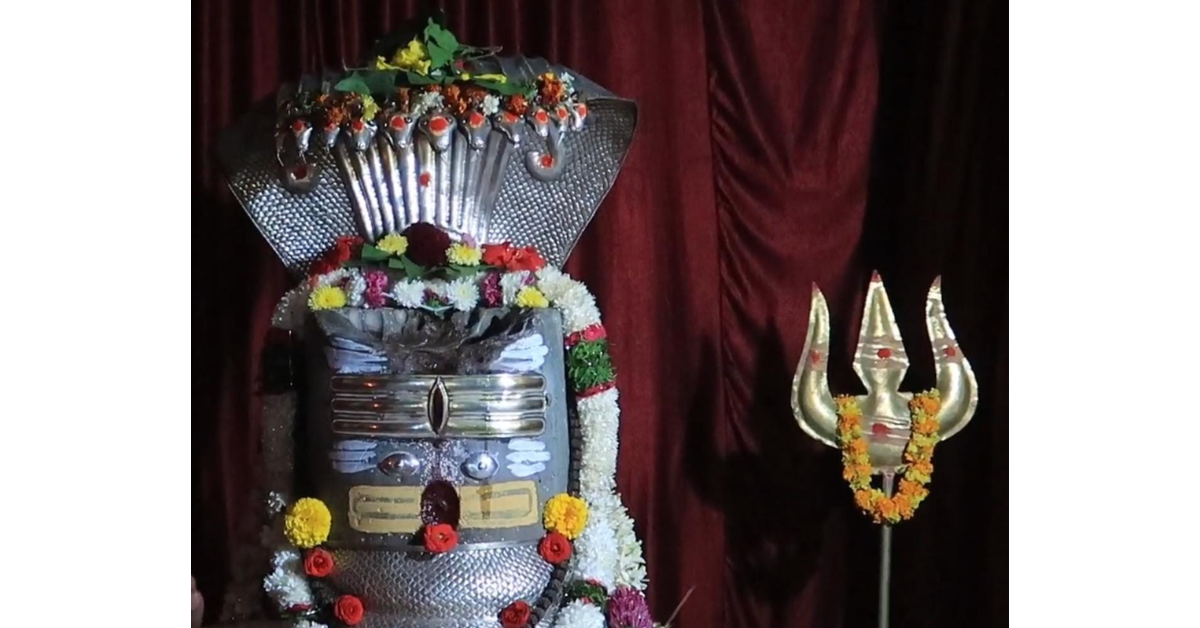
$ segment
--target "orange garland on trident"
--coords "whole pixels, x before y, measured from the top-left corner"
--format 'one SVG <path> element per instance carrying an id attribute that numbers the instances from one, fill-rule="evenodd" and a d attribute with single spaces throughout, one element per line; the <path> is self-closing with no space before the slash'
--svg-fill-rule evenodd
<path id="1" fill-rule="evenodd" d="M 843 457 L 843 477 L 853 489 L 856 505 L 876 523 L 894 524 L 911 518 L 919 504 L 930 494 L 925 485 L 931 481 L 933 451 L 940 438 L 938 434 L 939 424 L 937 417 L 940 410 L 940 395 L 936 389 L 916 394 L 908 404 L 912 419 L 911 433 L 903 454 L 905 471 L 895 495 L 887 497 L 882 490 L 871 486 L 872 472 L 867 442 L 863 434 L 861 411 L 855 398 L 845 395 L 836 397 L 838 420 L 838 437 Z"/>

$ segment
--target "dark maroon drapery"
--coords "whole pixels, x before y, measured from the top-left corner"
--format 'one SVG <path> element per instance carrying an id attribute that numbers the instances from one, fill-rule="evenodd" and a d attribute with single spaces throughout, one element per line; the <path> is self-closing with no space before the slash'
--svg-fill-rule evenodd
<path id="1" fill-rule="evenodd" d="M 915 519 L 895 530 L 893 626 L 1007 626 L 1007 307 L 1006 20 L 1002 2 L 881 3 L 850 0 L 625 0 L 585 2 L 439 2 L 462 40 L 559 61 L 640 105 L 640 125 L 626 168 L 566 268 L 596 293 L 613 341 L 623 413 L 619 484 L 646 546 L 655 614 L 663 620 L 689 588 L 696 587 L 676 626 L 865 627 L 874 624 L 878 530 L 854 511 L 835 451 L 807 439 L 792 419 L 787 395 L 804 336 L 811 281 L 819 282 L 829 297 L 843 352 L 833 356 L 833 385 L 856 393 L 848 357 L 869 270 L 882 271 L 915 362 L 908 376 L 910 391 L 934 383 L 921 309 L 927 284 L 941 271 L 951 320 L 979 376 L 983 396 L 974 424 L 938 450 L 932 496 Z M 215 1 L 194 3 L 193 366 L 193 569 L 215 610 L 257 452 L 259 417 L 255 375 L 271 306 L 290 284 L 281 267 L 228 194 L 211 157 L 213 135 L 281 83 L 318 66 L 353 62 L 372 39 L 425 8 L 416 2 Z"/>

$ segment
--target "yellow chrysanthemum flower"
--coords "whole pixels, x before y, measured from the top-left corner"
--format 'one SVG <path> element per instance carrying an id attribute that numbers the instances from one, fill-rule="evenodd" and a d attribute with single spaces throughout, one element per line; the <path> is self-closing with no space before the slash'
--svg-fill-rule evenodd
<path id="1" fill-rule="evenodd" d="M 399 69 L 413 71 L 423 76 L 428 75 L 431 65 L 426 46 L 418 38 L 414 38 L 407 47 L 397 50 L 392 60 L 392 64 Z"/>
<path id="2" fill-rule="evenodd" d="M 374 120 L 379 110 L 379 106 L 370 95 L 364 95 L 362 98 L 362 102 L 363 110 L 362 119 L 366 121 Z"/>
<path id="3" fill-rule="evenodd" d="M 284 518 L 284 530 L 289 541 L 295 546 L 305 549 L 314 547 L 324 542 L 328 537 L 331 527 L 332 518 L 329 510 L 323 502 L 314 498 L 302 498 L 294 503 L 289 509 Z"/>
<path id="4" fill-rule="evenodd" d="M 345 292 L 341 288 L 334 286 L 320 286 L 314 290 L 310 295 L 308 303 L 311 310 L 316 311 L 335 309 L 341 308 L 346 306 L 347 301 Z"/>
<path id="5" fill-rule="evenodd" d="M 545 308 L 549 306 L 549 302 L 540 290 L 531 286 L 526 286 L 519 291 L 516 297 L 516 303 L 519 307 L 528 308 Z"/>
<path id="6" fill-rule="evenodd" d="M 578 537 L 582 532 L 587 522 L 588 516 L 588 506 L 583 500 L 564 493 L 552 497 L 546 504 L 544 514 L 544 523 L 546 528 L 551 531 L 557 532 L 572 540 Z"/>
<path id="7" fill-rule="evenodd" d="M 476 266 L 480 264 L 482 254 L 481 250 L 463 243 L 455 243 L 446 252 L 448 260 L 453 264 L 465 266 Z"/>
<path id="8" fill-rule="evenodd" d="M 378 249 L 394 255 L 399 256 L 404 254 L 408 247 L 408 242 L 406 237 L 395 233 L 390 233 L 378 241 L 375 245 Z"/>

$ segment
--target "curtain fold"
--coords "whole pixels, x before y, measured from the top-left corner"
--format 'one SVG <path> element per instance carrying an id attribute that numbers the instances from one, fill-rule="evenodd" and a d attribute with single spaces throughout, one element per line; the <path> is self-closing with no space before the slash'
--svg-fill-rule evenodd
<path id="1" fill-rule="evenodd" d="M 433 5 L 464 41 L 552 59 L 639 103 L 639 128 L 621 176 L 565 267 L 596 293 L 611 340 L 623 408 L 618 483 L 646 548 L 654 613 L 661 620 L 694 588 L 675 625 L 685 628 L 711 626 L 829 627 L 874 625 L 879 529 L 858 515 L 840 473 L 838 453 L 803 436 L 789 409 L 790 382 L 803 342 L 812 282 L 829 296 L 834 322 L 833 387 L 845 393 L 859 390 L 848 364 L 867 280 L 873 267 L 883 272 L 913 361 L 906 389 L 931 386 L 934 376 L 922 319 L 923 296 L 935 274 L 942 273 L 949 317 L 981 381 L 981 406 L 969 429 L 939 448 L 931 496 L 915 519 L 896 528 L 893 626 L 1007 625 L 1007 231 L 1005 18 L 997 1 L 882 4 L 856 0 L 671 0 L 435 2 L 213 0 L 194 3 L 193 112 L 193 567 L 211 613 L 217 611 L 237 540 L 255 532 L 238 529 L 259 453 L 260 401 L 256 375 L 271 309 L 291 282 L 227 190 L 212 155 L 214 134 L 301 72 L 353 63 L 373 40 Z"/>

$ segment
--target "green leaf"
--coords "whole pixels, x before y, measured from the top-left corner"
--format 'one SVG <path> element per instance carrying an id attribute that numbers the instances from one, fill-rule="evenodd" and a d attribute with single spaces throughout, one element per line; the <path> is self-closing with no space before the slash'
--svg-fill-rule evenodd
<path id="1" fill-rule="evenodd" d="M 362 76 L 363 80 L 371 93 L 385 94 L 389 94 L 393 92 L 398 71 L 380 70 L 363 72 Z"/>
<path id="2" fill-rule="evenodd" d="M 411 279 L 416 279 L 424 277 L 427 273 L 427 270 L 413 262 L 406 256 L 402 256 L 398 258 L 392 258 L 388 260 L 388 264 L 389 268 L 398 269 L 403 270 L 406 276 Z"/>
<path id="3" fill-rule="evenodd" d="M 427 50 L 429 55 L 432 68 L 439 68 L 446 67 L 453 58 L 454 49 L 446 49 L 436 43 L 432 42 L 427 45 Z"/>
<path id="4" fill-rule="evenodd" d="M 410 84 L 415 85 L 426 85 L 435 84 L 439 82 L 438 80 L 431 78 L 427 76 L 423 76 L 413 71 L 407 71 L 407 78 Z"/>
<path id="5" fill-rule="evenodd" d="M 355 72 L 337 83 L 334 87 L 335 90 L 343 92 L 352 92 L 364 95 L 370 95 L 371 91 L 370 87 L 364 79 L 359 73 Z"/>
<path id="6" fill-rule="evenodd" d="M 510 95 L 525 94 L 528 88 L 524 85 L 510 82 L 502 83 L 484 80 L 473 80 L 472 82 L 480 87 L 497 92 L 503 95 Z"/>
<path id="7" fill-rule="evenodd" d="M 370 244 L 364 244 L 362 248 L 361 257 L 363 260 L 372 261 L 380 261 L 390 258 L 391 254 L 376 247 Z"/>
<path id="8" fill-rule="evenodd" d="M 430 47 L 434 44 L 447 51 L 452 55 L 458 50 L 460 46 L 458 40 L 452 32 L 438 24 L 431 18 L 428 23 L 425 32 L 427 46 Z"/>

